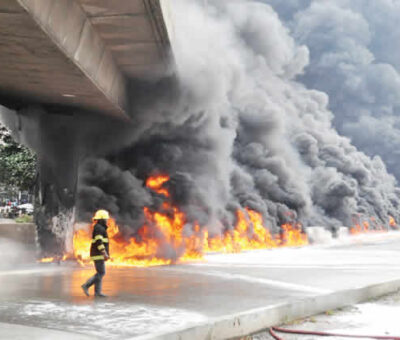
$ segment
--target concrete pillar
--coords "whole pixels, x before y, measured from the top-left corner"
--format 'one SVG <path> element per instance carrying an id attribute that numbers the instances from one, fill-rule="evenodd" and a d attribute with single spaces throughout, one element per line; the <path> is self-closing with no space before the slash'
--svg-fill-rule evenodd
<path id="1" fill-rule="evenodd" d="M 61 256 L 67 251 L 71 251 L 70 247 L 72 243 L 75 204 L 79 158 L 76 146 L 77 133 L 74 127 L 74 117 L 65 115 L 47 113 L 39 116 L 40 145 L 38 149 L 38 179 L 36 187 L 35 214 L 35 221 L 37 225 L 38 237 L 43 256 Z"/>
<path id="2" fill-rule="evenodd" d="M 10 129 L 15 140 L 28 146 L 36 152 L 38 159 L 38 173 L 35 188 L 35 221 L 37 225 L 38 238 L 43 256 L 61 255 L 71 250 L 74 218 L 74 210 L 77 186 L 77 175 L 80 155 L 79 154 L 78 143 L 80 135 L 79 128 L 73 109 L 60 108 L 46 109 L 38 106 L 25 108 L 18 111 L 8 110 L 0 106 L 0 120 Z"/>

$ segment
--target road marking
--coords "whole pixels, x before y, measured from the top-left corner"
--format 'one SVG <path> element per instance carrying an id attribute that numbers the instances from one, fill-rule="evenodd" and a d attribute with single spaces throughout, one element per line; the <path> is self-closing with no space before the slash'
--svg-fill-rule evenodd
<path id="1" fill-rule="evenodd" d="M 315 294 L 328 294 L 333 292 L 333 290 L 296 284 L 274 280 L 262 278 L 239 274 L 235 274 L 227 273 L 216 271 L 200 271 L 188 270 L 185 268 L 174 268 L 173 271 L 176 271 L 186 273 L 216 277 L 227 280 L 239 280 L 248 282 L 253 283 L 261 284 L 290 290 L 299 291 Z M 169 267 L 168 270 L 172 270 Z"/>

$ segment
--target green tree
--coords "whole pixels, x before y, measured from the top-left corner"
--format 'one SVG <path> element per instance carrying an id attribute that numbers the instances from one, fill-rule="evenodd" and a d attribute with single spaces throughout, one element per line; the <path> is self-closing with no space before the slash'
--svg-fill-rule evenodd
<path id="1" fill-rule="evenodd" d="M 29 190 L 32 188 L 36 174 L 36 155 L 28 148 L 15 142 L 6 128 L 0 125 L 0 182 L 5 186 L 16 187 L 20 190 Z"/>

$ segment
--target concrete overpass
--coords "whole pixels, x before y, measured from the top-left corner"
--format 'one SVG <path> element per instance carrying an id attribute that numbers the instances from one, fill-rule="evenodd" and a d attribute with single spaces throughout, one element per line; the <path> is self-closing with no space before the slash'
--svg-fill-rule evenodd
<path id="1" fill-rule="evenodd" d="M 0 104 L 17 109 L 27 104 L 54 104 L 100 112 L 116 116 L 124 116 L 128 108 L 128 101 L 127 87 L 130 79 L 149 79 L 156 78 L 168 71 L 170 51 L 170 34 L 172 30 L 168 18 L 168 0 L 0 0 L 0 7 Z"/>
<path id="2" fill-rule="evenodd" d="M 129 119 L 130 96 L 128 92 L 131 82 L 139 80 L 158 80 L 167 74 L 171 63 L 170 42 L 173 32 L 169 19 L 169 0 L 0 0 L 0 100 L 0 104 L 14 110 L 5 112 L 0 105 L 0 115 L 15 135 L 38 153 L 39 173 L 36 189 L 36 223 L 38 227 L 39 241 L 45 254 L 63 253 L 72 235 L 79 162 L 83 157 L 77 140 L 81 140 L 83 132 L 78 130 L 83 116 L 88 117 L 90 132 L 97 132 L 93 126 L 99 113 L 114 120 Z M 96 140 L 102 141 L 101 136 L 94 136 Z"/>

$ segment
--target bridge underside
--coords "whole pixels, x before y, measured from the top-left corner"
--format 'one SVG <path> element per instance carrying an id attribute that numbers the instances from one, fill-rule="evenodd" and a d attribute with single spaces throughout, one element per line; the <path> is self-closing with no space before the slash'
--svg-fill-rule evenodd
<path id="1" fill-rule="evenodd" d="M 132 80 L 156 80 L 167 74 L 170 61 L 169 29 L 166 24 L 167 0 L 1 0 L 0 8 L 0 104 L 13 109 L 18 113 L 0 109 L 0 114 L 9 122 L 8 126 L 28 145 L 38 153 L 39 165 L 38 182 L 36 188 L 36 222 L 39 234 L 39 241 L 44 254 L 62 254 L 72 231 L 77 181 L 77 174 L 82 148 L 77 146 L 77 140 L 82 140 L 79 135 L 80 119 L 88 113 L 91 118 L 90 124 L 85 124 L 96 133 L 96 119 L 93 115 L 101 114 L 120 119 L 129 119 L 129 97 L 128 90 Z M 104 139 L 96 137 L 100 142 Z"/>
<path id="2" fill-rule="evenodd" d="M 149 79 L 158 77 L 166 72 L 168 67 L 169 39 L 161 7 L 160 0 L 39 0 L 5 0 L 0 2 L 0 100 L 0 104 L 18 108 L 31 103 L 59 105 L 78 108 L 121 117 L 127 113 L 128 107 L 127 85 L 130 79 Z"/>

